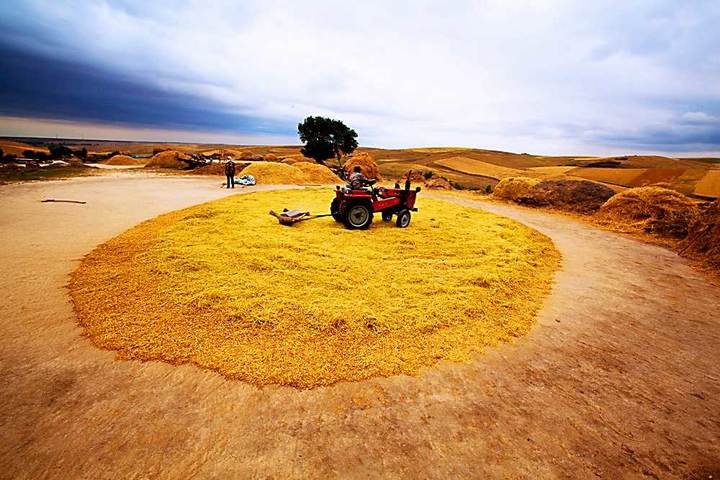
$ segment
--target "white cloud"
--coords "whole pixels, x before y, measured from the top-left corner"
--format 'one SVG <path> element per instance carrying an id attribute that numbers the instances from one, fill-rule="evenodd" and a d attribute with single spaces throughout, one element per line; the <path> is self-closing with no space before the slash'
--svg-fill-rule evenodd
<path id="1" fill-rule="evenodd" d="M 714 33 L 720 14 L 719 2 L 629 1 L 625 2 L 523 1 L 376 1 L 354 2 L 317 1 L 301 2 L 286 1 L 88 2 L 68 1 L 8 2 L 0 11 L 6 23 L 22 23 L 35 47 L 60 57 L 78 59 L 174 91 L 190 93 L 222 103 L 230 111 L 294 123 L 310 113 L 340 117 L 359 131 L 362 144 L 392 146 L 449 144 L 553 153 L 607 151 L 607 146 L 592 141 L 592 131 L 620 132 L 676 122 L 689 103 L 720 99 L 720 41 Z"/>
<path id="2" fill-rule="evenodd" d="M 701 111 L 695 112 L 687 112 L 682 115 L 682 119 L 692 123 L 709 123 L 720 122 L 720 117 L 713 116 Z"/>

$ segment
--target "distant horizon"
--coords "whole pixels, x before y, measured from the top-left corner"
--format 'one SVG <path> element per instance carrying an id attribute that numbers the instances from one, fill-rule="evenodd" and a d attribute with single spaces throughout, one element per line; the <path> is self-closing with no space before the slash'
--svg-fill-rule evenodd
<path id="1" fill-rule="evenodd" d="M 302 148 L 303 143 L 291 144 L 256 144 L 234 143 L 193 142 L 173 141 L 122 140 L 114 139 L 88 138 L 57 137 L 16 136 L 0 135 L 0 139 L 21 141 L 26 140 L 32 140 L 45 141 L 50 144 L 53 140 L 59 143 L 67 142 L 75 144 L 90 143 L 116 143 L 162 145 L 197 145 L 218 146 L 255 147 Z M 628 152 L 620 154 L 604 155 L 588 155 L 583 153 L 562 155 L 549 155 L 542 153 L 535 153 L 493 149 L 475 146 L 437 145 L 402 147 L 383 147 L 364 145 L 359 145 L 358 148 L 365 148 L 383 150 L 399 150 L 436 149 L 463 149 L 507 153 L 519 155 L 526 154 L 536 156 L 569 157 L 577 157 L 590 156 L 594 157 L 643 156 L 654 155 L 682 159 L 705 158 L 720 158 L 720 154 L 710 152 L 706 154 L 680 155 L 648 154 Z"/>

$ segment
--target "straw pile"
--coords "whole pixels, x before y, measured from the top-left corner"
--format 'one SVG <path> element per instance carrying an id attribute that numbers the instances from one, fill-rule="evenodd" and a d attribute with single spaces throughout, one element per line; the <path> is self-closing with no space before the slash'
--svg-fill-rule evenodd
<path id="1" fill-rule="evenodd" d="M 507 200 L 516 201 L 521 197 L 525 195 L 529 192 L 530 188 L 539 183 L 538 179 L 527 177 L 510 177 L 502 179 L 498 182 L 493 191 L 493 196 L 499 198 Z"/>
<path id="2" fill-rule="evenodd" d="M 424 199 L 420 213 L 407 230 L 379 221 L 366 232 L 348 231 L 328 217 L 286 228 L 265 213 L 284 205 L 320 213 L 327 210 L 332 191 L 294 190 L 239 195 L 173 213 L 143 223 L 99 247 L 85 258 L 71 277 L 70 290 L 79 322 L 96 345 L 116 351 L 121 358 L 162 360 L 176 364 L 192 363 L 253 384 L 283 384 L 304 388 L 382 376 L 413 374 L 440 361 L 467 361 L 485 348 L 527 333 L 549 288 L 560 257 L 548 238 L 516 222 L 475 209 Z"/>
<path id="3" fill-rule="evenodd" d="M 695 220 L 691 223 L 688 236 L 681 245 L 680 251 L 682 255 L 702 260 L 707 263 L 710 267 L 720 271 L 720 200 L 716 200 L 702 210 Z"/>
<path id="4" fill-rule="evenodd" d="M 199 175 L 225 175 L 225 163 L 224 162 L 220 163 L 214 163 L 196 168 L 190 171 L 189 173 Z M 236 176 L 239 175 L 242 170 L 249 164 L 241 162 L 234 162 L 236 166 Z"/>
<path id="5" fill-rule="evenodd" d="M 582 180 L 548 179 L 540 182 L 530 188 L 526 193 L 517 199 L 518 203 L 534 206 L 547 207 L 583 214 L 591 214 L 598 210 L 603 204 L 616 193 L 607 186 L 592 181 Z"/>
<path id="6" fill-rule="evenodd" d="M 440 190 L 454 190 L 451 184 L 446 178 L 442 177 L 433 177 L 425 181 L 425 188 L 429 189 Z"/>
<path id="7" fill-rule="evenodd" d="M 243 170 L 243 175 L 252 175 L 258 184 L 292 184 L 299 185 L 309 183 L 306 178 L 304 172 L 297 167 L 281 163 L 252 163 Z"/>
<path id="8" fill-rule="evenodd" d="M 381 180 L 378 167 L 372 156 L 364 152 L 354 153 L 343 165 L 344 170 L 349 173 L 353 173 L 353 168 L 358 165 L 361 167 L 362 172 L 367 178 Z"/>
<path id="9" fill-rule="evenodd" d="M 610 199 L 604 204 L 598 213 L 597 218 L 600 222 L 626 232 L 640 232 L 649 233 L 663 237 L 678 238 L 687 237 L 689 225 L 696 219 L 698 212 L 696 205 L 685 195 L 669 189 L 654 187 L 638 187 L 621 192 Z"/>
<path id="10" fill-rule="evenodd" d="M 149 160 L 145 158 L 135 158 L 125 155 L 116 155 L 102 163 L 107 165 L 126 166 L 145 165 Z"/>
<path id="11" fill-rule="evenodd" d="M 340 183 L 341 181 L 329 168 L 323 165 L 307 162 L 299 162 L 293 165 L 294 167 L 302 171 L 308 184 L 327 184 Z"/>
<path id="12" fill-rule="evenodd" d="M 167 150 L 154 155 L 146 165 L 146 167 L 181 169 L 187 168 L 188 164 L 182 160 L 191 158 L 186 154 L 172 150 Z"/>
<path id="13" fill-rule="evenodd" d="M 275 154 L 269 153 L 265 155 L 264 156 L 264 160 L 270 162 L 276 162 L 278 161 L 278 157 Z"/>

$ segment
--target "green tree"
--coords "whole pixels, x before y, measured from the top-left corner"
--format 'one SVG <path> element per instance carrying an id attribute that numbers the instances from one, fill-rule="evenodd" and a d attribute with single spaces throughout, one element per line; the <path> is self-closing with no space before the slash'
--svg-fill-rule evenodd
<path id="1" fill-rule="evenodd" d="M 75 156 L 82 160 L 86 160 L 88 156 L 88 152 L 86 148 L 84 146 L 83 148 L 74 152 Z"/>
<path id="2" fill-rule="evenodd" d="M 48 146 L 50 154 L 50 158 L 54 159 L 58 159 L 72 156 L 73 153 L 71 149 L 64 145 L 60 144 L 52 144 Z"/>
<path id="3" fill-rule="evenodd" d="M 346 126 L 342 121 L 318 116 L 314 117 L 309 116 L 303 122 L 298 124 L 298 132 L 300 139 L 304 144 L 301 153 L 308 158 L 312 158 L 323 165 L 326 160 L 335 157 L 341 166 L 341 156 L 351 154 L 357 147 L 357 133 L 352 129 Z"/>

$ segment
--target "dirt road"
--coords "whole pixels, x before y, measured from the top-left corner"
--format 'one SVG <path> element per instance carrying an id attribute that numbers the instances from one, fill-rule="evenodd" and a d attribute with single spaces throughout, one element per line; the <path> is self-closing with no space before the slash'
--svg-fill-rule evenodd
<path id="1" fill-rule="evenodd" d="M 536 478 L 678 478 L 720 472 L 720 289 L 711 286 L 673 253 L 559 217 L 494 204 L 482 207 L 521 221 L 549 235 L 563 254 L 563 270 L 533 332 L 514 344 L 502 346 L 465 365 L 442 364 L 417 377 L 392 377 L 305 391 L 284 387 L 256 388 L 192 366 L 175 367 L 159 362 L 116 361 L 113 354 L 94 348 L 75 323 L 63 284 L 79 259 L 95 245 L 156 214 L 223 196 L 216 179 L 170 177 L 116 176 L 0 187 L 0 227 L 3 238 L 0 319 L 0 478 L 242 478 L 246 477 L 431 478 L 465 477 Z M 43 197 L 87 200 L 87 205 L 38 203 Z"/>

